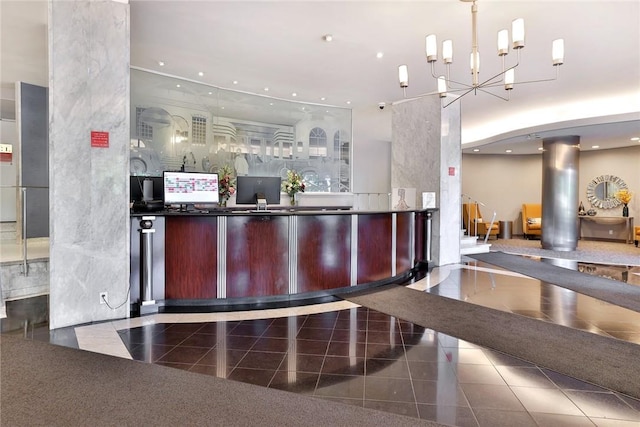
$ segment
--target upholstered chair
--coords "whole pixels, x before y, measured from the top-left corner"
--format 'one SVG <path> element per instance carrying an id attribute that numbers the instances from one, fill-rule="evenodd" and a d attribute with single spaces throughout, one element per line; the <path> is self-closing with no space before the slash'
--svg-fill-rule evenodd
<path id="1" fill-rule="evenodd" d="M 478 204 L 472 203 L 465 203 L 463 206 L 463 214 L 464 228 L 469 227 L 468 235 L 474 235 L 485 236 L 487 235 L 497 237 L 499 230 L 498 220 L 493 223 L 495 224 L 491 224 L 490 219 L 483 218 Z"/>
<path id="2" fill-rule="evenodd" d="M 541 236 L 541 222 L 542 208 L 541 204 L 522 204 L 522 226 L 524 238 L 528 239 L 534 236 Z"/>

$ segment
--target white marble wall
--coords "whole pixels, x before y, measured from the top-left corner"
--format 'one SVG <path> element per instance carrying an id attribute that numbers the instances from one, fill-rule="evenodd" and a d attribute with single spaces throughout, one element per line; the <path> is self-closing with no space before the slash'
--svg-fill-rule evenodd
<path id="1" fill-rule="evenodd" d="M 130 45 L 129 4 L 108 1 L 77 1 L 51 0 L 49 4 L 49 53 L 50 181 L 50 325 L 52 329 L 93 321 L 127 317 L 129 306 L 124 302 L 128 299 L 129 273 L 129 221 L 128 198 L 129 142 L 129 71 Z M 91 148 L 90 137 L 91 131 L 109 132 L 109 148 Z M 100 302 L 99 293 L 107 291 L 110 305 L 121 307 L 113 310 Z"/>
<path id="2" fill-rule="evenodd" d="M 427 96 L 395 103 L 392 107 L 392 146 L 391 187 L 401 187 L 416 188 L 416 193 L 419 198 L 422 192 L 435 192 L 438 211 L 434 216 L 433 226 L 432 259 L 437 266 L 460 262 L 460 204 L 461 186 L 460 169 L 461 165 L 460 118 L 460 105 L 456 102 L 445 109 L 441 109 L 441 100 L 436 96 Z M 453 168 L 453 175 L 449 173 L 449 168 Z M 417 201 L 417 207 L 422 203 Z"/>

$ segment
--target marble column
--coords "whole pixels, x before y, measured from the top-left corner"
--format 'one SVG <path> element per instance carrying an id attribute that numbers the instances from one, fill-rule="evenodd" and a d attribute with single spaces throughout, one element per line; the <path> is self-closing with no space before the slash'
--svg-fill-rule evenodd
<path id="1" fill-rule="evenodd" d="M 415 188 L 418 198 L 416 206 L 420 206 L 420 195 L 424 192 L 436 192 L 436 206 L 439 210 L 434 216 L 433 225 L 432 258 L 435 265 L 444 265 L 460 262 L 460 206 L 461 184 L 460 170 L 461 164 L 461 144 L 460 105 L 458 101 L 446 108 L 441 108 L 441 100 L 436 96 L 427 96 L 419 98 L 397 102 L 392 105 L 392 150 L 391 187 Z"/>
<path id="2" fill-rule="evenodd" d="M 129 4 L 112 1 L 79 1 L 49 0 L 49 118 L 50 240 L 50 328 L 54 329 L 88 322 L 127 317 L 129 310 L 128 299 L 129 277 L 129 237 L 128 180 L 130 133 L 129 117 L 130 101 L 129 73 L 130 43 Z M 100 292 L 107 292 L 109 305 L 101 303 Z"/>
<path id="3" fill-rule="evenodd" d="M 543 139 L 542 184 L 542 229 L 541 244 L 543 249 L 562 251 L 572 251 L 577 248 L 578 232 L 578 199 L 580 140 L 580 136 L 569 136 Z"/>

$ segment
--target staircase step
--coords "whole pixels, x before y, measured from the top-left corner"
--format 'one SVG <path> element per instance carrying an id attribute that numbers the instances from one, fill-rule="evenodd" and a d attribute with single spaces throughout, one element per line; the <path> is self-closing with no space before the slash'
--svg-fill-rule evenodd
<path id="1" fill-rule="evenodd" d="M 466 255 L 480 253 L 486 253 L 490 252 L 490 250 L 491 244 L 487 243 L 478 243 L 478 244 L 471 246 L 461 246 L 460 250 L 460 254 L 462 255 Z"/>
<path id="2" fill-rule="evenodd" d="M 469 246 L 476 245 L 477 243 L 477 236 L 463 236 L 465 237 L 461 237 L 460 242 L 461 242 L 461 246 Z"/>

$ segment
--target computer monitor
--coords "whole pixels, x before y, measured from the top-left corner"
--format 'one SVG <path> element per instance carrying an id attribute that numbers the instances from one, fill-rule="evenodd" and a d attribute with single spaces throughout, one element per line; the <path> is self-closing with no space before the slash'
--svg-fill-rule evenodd
<path id="1" fill-rule="evenodd" d="M 281 177 L 238 176 L 237 181 L 236 204 L 241 205 L 251 204 L 258 205 L 258 196 L 261 195 L 266 200 L 266 204 L 271 205 L 277 205 L 280 203 L 281 187 Z"/>
<path id="2" fill-rule="evenodd" d="M 215 204 L 219 202 L 219 198 L 218 175 L 214 173 L 203 173 L 163 171 L 164 198 L 164 205 L 171 205 Z"/>

